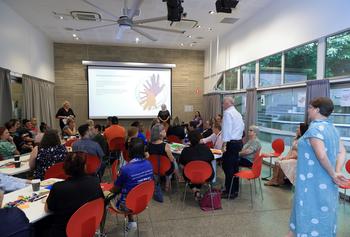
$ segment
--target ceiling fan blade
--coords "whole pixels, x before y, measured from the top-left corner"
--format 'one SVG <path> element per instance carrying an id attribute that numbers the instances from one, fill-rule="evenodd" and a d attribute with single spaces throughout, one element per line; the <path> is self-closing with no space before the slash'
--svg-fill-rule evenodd
<path id="1" fill-rule="evenodd" d="M 168 19 L 167 16 L 161 16 L 163 17 L 148 18 L 150 19 L 136 20 L 132 22 L 135 24 L 142 24 L 152 22 L 154 22 L 166 20 Z"/>
<path id="2" fill-rule="evenodd" d="M 116 19 L 117 19 L 119 18 L 112 13 L 106 10 L 91 2 L 87 0 L 80 0 L 91 6 L 99 10 L 112 17 Z"/>
<path id="3" fill-rule="evenodd" d="M 170 29 L 162 28 L 150 26 L 140 25 L 133 25 L 133 27 L 148 29 L 162 31 L 174 33 L 184 34 L 186 32 L 182 30 Z"/>
<path id="4" fill-rule="evenodd" d="M 113 23 L 111 24 L 103 25 L 99 26 L 89 27 L 85 28 L 77 29 L 74 30 L 81 32 L 81 31 L 85 31 L 95 29 L 102 28 L 114 25 L 117 23 Z"/>
<path id="5" fill-rule="evenodd" d="M 123 36 L 125 30 L 126 31 L 127 29 L 131 29 L 130 28 L 123 26 L 118 25 L 117 28 L 116 35 L 116 39 L 121 40 Z"/>
<path id="6" fill-rule="evenodd" d="M 134 0 L 134 1 L 127 16 L 128 16 L 128 18 L 132 19 L 140 8 L 141 4 L 142 4 L 143 0 Z"/>
<path id="7" fill-rule="evenodd" d="M 131 29 L 147 38 L 150 40 L 155 41 L 156 41 L 158 40 L 149 34 L 136 28 L 131 28 Z"/>

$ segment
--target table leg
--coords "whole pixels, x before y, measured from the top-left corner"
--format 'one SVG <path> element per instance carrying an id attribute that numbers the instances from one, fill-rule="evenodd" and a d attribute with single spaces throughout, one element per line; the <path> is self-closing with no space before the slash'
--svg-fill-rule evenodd
<path id="1" fill-rule="evenodd" d="M 262 180 L 270 181 L 269 180 L 269 179 L 272 175 L 272 157 L 270 157 L 269 173 L 269 176 L 265 177 L 262 178 Z"/>
<path id="2" fill-rule="evenodd" d="M 216 159 L 214 159 L 215 160 L 212 160 L 211 164 L 212 164 L 214 175 L 214 179 L 213 177 L 212 183 L 215 183 L 216 181 L 216 162 L 217 164 Z"/>

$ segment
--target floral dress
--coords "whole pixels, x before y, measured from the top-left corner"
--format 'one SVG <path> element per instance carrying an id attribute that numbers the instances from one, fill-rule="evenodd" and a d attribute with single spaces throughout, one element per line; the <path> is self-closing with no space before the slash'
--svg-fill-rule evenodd
<path id="1" fill-rule="evenodd" d="M 36 166 L 34 172 L 34 176 L 35 178 L 43 180 L 46 170 L 51 166 L 59 162 L 63 162 L 66 157 L 67 153 L 67 148 L 63 145 L 57 145 L 57 146 L 46 148 L 39 148 L 38 153 L 36 160 Z"/>
<path id="2" fill-rule="evenodd" d="M 337 216 L 336 212 L 338 203 L 338 188 L 326 171 L 321 165 L 314 152 L 309 140 L 311 138 L 316 138 L 323 141 L 328 158 L 332 167 L 335 167 L 337 155 L 339 151 L 339 143 L 340 137 L 333 124 L 328 120 L 316 120 L 311 123 L 309 128 L 305 134 L 299 139 L 298 146 L 298 157 L 295 192 L 290 220 L 290 230 L 294 232 L 295 236 L 302 237 L 311 237 L 315 236 L 326 237 L 336 237 L 337 224 Z"/>

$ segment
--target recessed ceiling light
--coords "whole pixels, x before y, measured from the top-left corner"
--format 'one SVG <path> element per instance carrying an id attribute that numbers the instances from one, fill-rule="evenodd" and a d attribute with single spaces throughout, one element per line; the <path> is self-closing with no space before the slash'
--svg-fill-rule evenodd
<path id="1" fill-rule="evenodd" d="M 184 43 L 180 43 L 180 46 L 184 46 Z"/>
<path id="2" fill-rule="evenodd" d="M 135 40 L 136 42 L 137 44 L 140 40 L 137 36 Z"/>
<path id="3" fill-rule="evenodd" d="M 212 31 L 213 29 L 209 27 L 208 30 L 208 31 Z"/>
<path id="4" fill-rule="evenodd" d="M 210 12 L 209 10 L 209 14 L 213 14 L 211 15 L 215 14 L 215 12 L 211 10 Z"/>
<path id="5" fill-rule="evenodd" d="M 198 25 L 197 24 L 196 28 L 200 28 L 202 26 Z"/>
<path id="6" fill-rule="evenodd" d="M 188 35 L 187 38 L 192 38 L 192 36 L 190 35 Z"/>
<path id="7" fill-rule="evenodd" d="M 73 34 L 73 37 L 77 37 L 77 35 L 75 34 Z"/>
<path id="8" fill-rule="evenodd" d="M 65 18 L 63 16 L 59 16 L 59 19 L 62 20 Z"/>
<path id="9" fill-rule="evenodd" d="M 78 37 L 73 38 L 76 40 L 80 40 L 80 38 Z"/>

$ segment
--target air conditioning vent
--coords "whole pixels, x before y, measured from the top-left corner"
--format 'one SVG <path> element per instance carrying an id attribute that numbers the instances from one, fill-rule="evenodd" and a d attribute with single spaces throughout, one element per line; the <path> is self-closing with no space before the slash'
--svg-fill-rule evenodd
<path id="1" fill-rule="evenodd" d="M 101 21 L 101 15 L 95 12 L 91 12 L 75 11 L 71 11 L 70 13 L 73 18 L 77 20 L 90 21 Z"/>
<path id="2" fill-rule="evenodd" d="M 240 19 L 238 18 L 225 18 L 223 19 L 222 19 L 220 23 L 233 24 Z"/>

